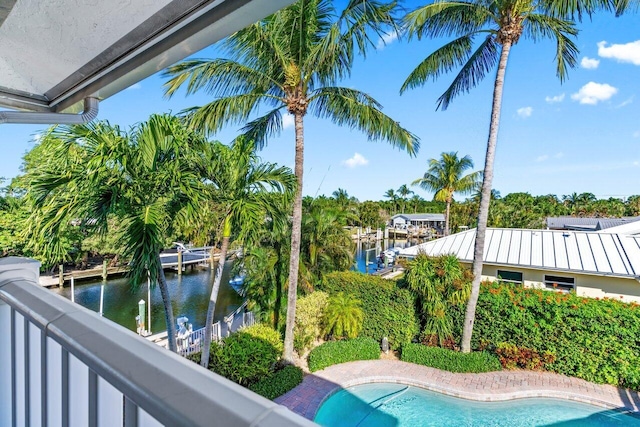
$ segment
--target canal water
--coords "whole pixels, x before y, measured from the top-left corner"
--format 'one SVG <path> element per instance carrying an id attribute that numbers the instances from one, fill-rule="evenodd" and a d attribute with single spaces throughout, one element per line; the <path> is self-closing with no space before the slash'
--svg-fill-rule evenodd
<path id="1" fill-rule="evenodd" d="M 165 271 L 176 320 L 180 316 L 186 316 L 195 329 L 203 328 L 206 322 L 206 314 L 215 271 L 208 268 L 192 271 L 188 268 L 181 276 L 173 272 Z M 138 291 L 132 292 L 127 277 L 109 279 L 104 285 L 103 316 L 131 330 L 136 331 L 136 323 L 135 318 L 138 313 L 138 301 L 143 300 L 147 301 L 147 287 L 146 283 Z M 232 263 L 228 262 L 224 270 L 214 317 L 214 321 L 222 320 L 224 316 L 232 312 L 242 304 L 243 298 L 229 285 L 230 273 Z M 95 312 L 99 312 L 102 281 L 75 282 L 75 302 Z M 151 332 L 156 333 L 166 331 L 166 325 L 160 289 L 156 286 L 151 291 Z M 62 289 L 56 288 L 52 291 L 71 299 L 71 290 L 68 284 Z"/>
<path id="2" fill-rule="evenodd" d="M 75 282 L 75 302 L 95 312 L 99 312 L 101 289 L 104 285 L 103 316 L 133 331 L 137 330 L 135 318 L 138 313 L 138 301 L 143 300 L 147 301 L 147 288 L 146 284 L 134 292 L 130 289 L 129 280 L 125 277 L 111 279 L 106 282 L 98 281 Z M 166 275 L 175 317 L 186 316 L 195 330 L 204 327 L 211 288 L 213 284 L 214 272 L 208 268 L 186 272 L 181 275 L 167 270 Z M 355 267 L 358 271 L 372 273 L 377 267 L 377 259 L 382 251 L 393 247 L 404 248 L 419 244 L 423 240 L 397 240 L 390 239 L 378 241 L 361 241 L 356 244 Z M 224 271 L 213 321 L 221 320 L 224 316 L 232 312 L 242 304 L 242 297 L 228 284 L 231 274 L 232 262 L 228 262 Z M 166 330 L 163 305 L 159 288 L 157 286 L 151 289 L 151 332 L 156 333 Z M 63 289 L 55 288 L 50 290 L 71 300 L 71 290 L 68 284 Z"/>

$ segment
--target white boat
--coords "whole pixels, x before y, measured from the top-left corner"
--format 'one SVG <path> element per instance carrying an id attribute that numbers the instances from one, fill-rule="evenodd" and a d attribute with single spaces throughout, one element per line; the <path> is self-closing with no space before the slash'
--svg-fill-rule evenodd
<path id="1" fill-rule="evenodd" d="M 229 280 L 229 285 L 237 292 L 241 295 L 242 295 L 243 291 L 243 287 L 245 279 L 245 275 L 242 274 L 240 275 L 235 276 Z"/>

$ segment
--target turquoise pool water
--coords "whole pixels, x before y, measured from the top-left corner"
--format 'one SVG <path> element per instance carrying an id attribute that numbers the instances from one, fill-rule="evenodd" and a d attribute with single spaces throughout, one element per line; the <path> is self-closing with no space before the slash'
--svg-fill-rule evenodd
<path id="1" fill-rule="evenodd" d="M 640 418 L 590 405 L 555 399 L 534 398 L 502 402 L 480 402 L 465 400 L 418 388 L 398 384 L 379 383 L 357 386 L 342 390 L 331 396 L 320 408 L 314 421 L 322 426 L 348 426 L 352 427 L 381 426 L 547 426 L 567 427 L 598 426 L 640 426 Z"/>

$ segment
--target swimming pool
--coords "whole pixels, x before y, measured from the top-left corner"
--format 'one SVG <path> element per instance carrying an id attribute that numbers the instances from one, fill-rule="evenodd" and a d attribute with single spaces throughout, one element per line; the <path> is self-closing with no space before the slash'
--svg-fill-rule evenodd
<path id="1" fill-rule="evenodd" d="M 400 384 L 376 383 L 357 386 L 341 390 L 328 398 L 319 409 L 314 421 L 320 425 L 333 427 L 344 426 L 358 427 L 375 426 L 550 426 L 566 427 L 589 426 L 640 426 L 640 418 L 587 404 L 556 399 L 532 398 L 501 402 L 478 402 L 452 397 L 415 387 Z"/>

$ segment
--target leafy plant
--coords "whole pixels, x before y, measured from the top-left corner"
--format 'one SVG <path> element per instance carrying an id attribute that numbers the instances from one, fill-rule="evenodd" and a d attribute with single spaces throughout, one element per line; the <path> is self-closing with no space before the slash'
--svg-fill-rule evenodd
<path id="1" fill-rule="evenodd" d="M 301 383 L 303 379 L 303 372 L 299 367 L 292 365 L 287 365 L 283 369 L 276 371 L 273 375 L 261 379 L 255 383 L 251 384 L 248 388 L 258 394 L 262 395 L 268 399 L 272 400 L 286 393 Z"/>
<path id="2" fill-rule="evenodd" d="M 513 344 L 507 343 L 499 343 L 495 351 L 503 368 L 508 369 L 514 369 L 519 368 L 531 370 L 543 370 L 547 364 L 552 363 L 556 358 L 548 351 L 541 353 L 532 349 L 524 347 L 519 347 Z"/>
<path id="3" fill-rule="evenodd" d="M 407 270 L 404 279 L 409 289 L 416 293 L 421 308 L 424 327 L 423 336 L 434 336 L 441 346 L 453 337 L 453 320 L 451 316 L 451 307 L 463 305 L 467 300 L 470 293 L 472 275 L 470 271 L 460 263 L 454 255 L 445 255 L 437 257 L 429 257 L 420 253 L 416 258 L 408 263 Z"/>
<path id="4" fill-rule="evenodd" d="M 469 373 L 476 373 L 496 371 L 501 370 L 501 364 L 497 357 L 487 352 L 481 352 L 463 353 L 443 348 L 426 346 L 419 344 L 411 343 L 402 347 L 401 360 L 452 372 Z"/>
<path id="5" fill-rule="evenodd" d="M 342 292 L 340 292 L 329 298 L 325 316 L 325 334 L 340 338 L 356 338 L 362 328 L 363 316 L 363 311 L 361 307 L 361 301 L 353 297 Z"/>
<path id="6" fill-rule="evenodd" d="M 378 342 L 370 338 L 364 337 L 361 337 L 350 340 L 342 341 L 333 341 L 325 343 L 315 348 L 310 352 L 308 360 L 309 368 L 311 372 L 323 369 L 329 366 L 341 363 L 358 360 L 372 360 L 379 359 L 380 355 L 380 348 Z"/>
<path id="7" fill-rule="evenodd" d="M 316 291 L 299 299 L 297 304 L 295 328 L 294 347 L 300 353 L 310 346 L 313 342 L 321 336 L 323 330 L 322 325 L 329 297 L 327 293 L 320 291 Z"/>
<path id="8" fill-rule="evenodd" d="M 415 298 L 409 290 L 400 288 L 395 281 L 380 278 L 355 272 L 336 272 L 325 275 L 320 288 L 332 296 L 342 291 L 346 295 L 350 295 L 361 301 L 364 315 L 362 329 L 359 336 L 369 337 L 380 343 L 383 337 L 388 337 L 389 342 L 392 349 L 398 349 L 402 344 L 410 342 L 418 334 L 419 326 L 414 306 Z"/>

